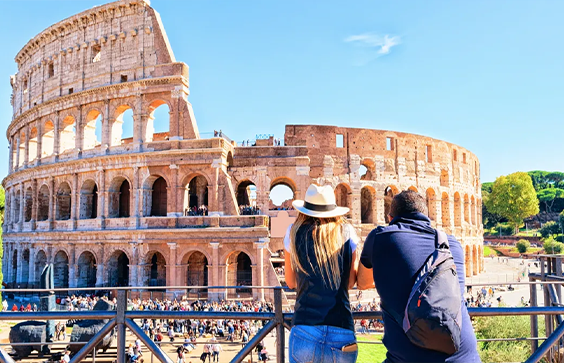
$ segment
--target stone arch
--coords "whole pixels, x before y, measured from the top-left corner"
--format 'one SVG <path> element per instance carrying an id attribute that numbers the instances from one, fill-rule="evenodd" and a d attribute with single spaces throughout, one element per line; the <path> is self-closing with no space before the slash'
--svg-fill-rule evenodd
<path id="1" fill-rule="evenodd" d="M 64 181 L 65 182 L 60 183 L 57 193 L 56 200 L 56 220 L 66 220 L 70 219 L 71 215 L 72 201 L 72 191 L 70 186 L 68 182 Z"/>
<path id="2" fill-rule="evenodd" d="M 396 187 L 392 185 L 393 186 L 387 186 L 384 191 L 384 202 L 385 216 L 385 220 L 386 224 L 391 222 L 390 218 L 391 204 L 394 196 L 398 194 L 400 190 Z"/>
<path id="3" fill-rule="evenodd" d="M 433 188 L 428 188 L 426 191 L 426 198 L 428 211 L 428 215 L 432 222 L 433 221 L 437 221 L 437 211 L 436 194 Z"/>
<path id="4" fill-rule="evenodd" d="M 78 272 L 77 281 L 77 287 L 96 287 L 96 278 L 97 272 L 96 259 L 93 253 L 89 251 L 83 251 L 78 259 L 77 268 Z"/>
<path id="5" fill-rule="evenodd" d="M 289 209 L 293 209 L 292 205 L 292 201 L 296 198 L 296 194 L 297 188 L 295 182 L 291 179 L 287 177 L 278 177 L 273 180 L 270 185 L 269 200 L 270 198 L 269 208 L 270 210 Z M 279 204 L 273 200 L 273 196 L 281 201 Z M 281 199 L 286 197 L 285 201 Z M 277 198 L 279 194 L 281 197 Z"/>
<path id="6" fill-rule="evenodd" d="M 129 269 L 130 259 L 126 252 L 119 249 L 115 249 L 112 253 L 109 258 L 107 264 L 107 278 L 108 286 L 112 286 L 123 287 L 129 286 L 130 277 L 130 273 Z"/>
<path id="7" fill-rule="evenodd" d="M 135 114 L 134 107 L 130 105 L 126 102 L 122 102 L 122 103 L 114 109 L 113 115 L 113 119 L 110 124 L 110 146 L 118 146 L 122 144 L 123 140 L 124 132 L 128 136 L 129 134 L 133 135 L 134 125 L 134 119 L 133 114 Z"/>
<path id="8" fill-rule="evenodd" d="M 473 275 L 477 275 L 479 273 L 479 269 L 478 260 L 479 260 L 477 246 L 475 245 L 473 245 L 472 252 L 472 273 Z"/>
<path id="9" fill-rule="evenodd" d="M 236 194 L 237 200 L 239 207 L 246 206 L 253 206 L 252 199 L 253 201 L 252 192 L 253 186 L 255 191 L 255 206 L 256 204 L 256 184 L 252 181 L 248 179 L 244 179 L 237 185 Z"/>
<path id="10" fill-rule="evenodd" d="M 53 264 L 54 270 L 54 284 L 55 288 L 63 288 L 69 286 L 69 261 L 68 254 L 63 250 L 59 250 L 55 255 Z"/>
<path id="11" fill-rule="evenodd" d="M 118 176 L 113 179 L 110 185 L 108 193 L 109 213 L 108 218 L 128 218 L 131 214 L 131 185 L 129 180 L 123 176 Z"/>
<path id="12" fill-rule="evenodd" d="M 209 183 L 207 177 L 199 173 L 193 173 L 184 178 L 183 209 L 185 215 L 197 215 L 206 210 L 209 202 L 208 195 L 208 191 Z M 199 208 L 203 206 L 207 207 L 205 209 Z"/>
<path id="13" fill-rule="evenodd" d="M 464 197 L 464 220 L 466 223 L 470 223 L 470 204 L 468 194 L 465 194 Z"/>
<path id="14" fill-rule="evenodd" d="M 37 204 L 37 221 L 44 221 L 48 220 L 49 216 L 50 194 L 49 188 L 46 184 L 42 184 L 38 192 Z"/>
<path id="15" fill-rule="evenodd" d="M 449 179 L 449 175 L 448 170 L 442 169 L 441 171 L 440 182 L 440 186 L 445 187 L 449 187 L 450 183 Z"/>
<path id="16" fill-rule="evenodd" d="M 156 99 L 151 102 L 148 107 L 148 116 L 146 120 L 146 124 L 142 126 L 142 130 L 143 142 L 162 141 L 168 139 L 170 127 L 170 121 L 171 107 L 167 102 L 161 99 Z M 161 120 L 160 118 L 163 114 L 163 111 L 166 111 L 166 115 Z M 159 115 L 159 119 L 155 121 L 155 117 Z"/>
<path id="17" fill-rule="evenodd" d="M 352 210 L 352 190 L 348 184 L 343 182 L 338 184 L 334 189 L 335 193 L 336 201 L 337 206 L 346 207 Z M 351 212 L 349 211 L 346 216 L 350 218 Z"/>
<path id="18" fill-rule="evenodd" d="M 83 128 L 83 149 L 86 150 L 93 149 L 101 144 L 101 140 L 99 140 L 97 134 L 97 130 L 102 130 L 103 124 L 103 117 L 101 112 L 95 108 L 91 108 L 86 115 L 85 122 Z"/>
<path id="19" fill-rule="evenodd" d="M 145 284 L 148 286 L 166 286 L 167 282 L 166 275 L 166 267 L 167 263 L 165 257 L 161 252 L 157 251 L 149 251 L 146 256 L 145 263 L 145 274 L 147 283 Z"/>
<path id="20" fill-rule="evenodd" d="M 14 197 L 14 203 L 13 201 L 14 209 L 14 223 L 19 223 L 20 221 L 20 211 L 21 205 L 20 207 L 21 199 L 21 192 L 18 188 L 18 190 L 16 190 Z"/>
<path id="21" fill-rule="evenodd" d="M 41 158 L 51 156 L 54 152 L 54 141 L 55 137 L 54 130 L 54 124 L 51 120 L 47 120 L 44 124 L 43 127 L 41 139 Z"/>
<path id="22" fill-rule="evenodd" d="M 29 280 L 30 258 L 30 250 L 26 248 L 22 253 L 21 270 L 22 268 L 21 277 L 21 282 L 20 280 L 21 285 L 27 287 L 30 281 Z"/>
<path id="23" fill-rule="evenodd" d="M 44 250 L 40 250 L 36 253 L 35 262 L 35 267 L 34 265 L 35 273 L 35 281 L 32 282 L 34 282 L 36 286 L 40 286 L 40 278 L 43 271 L 43 270 L 47 264 L 47 256 Z"/>
<path id="24" fill-rule="evenodd" d="M 36 159 L 37 157 L 38 134 L 38 129 L 35 126 L 30 129 L 30 133 L 28 143 L 28 158 L 27 162 L 30 162 Z"/>
<path id="25" fill-rule="evenodd" d="M 201 251 L 197 250 L 192 250 L 185 254 L 182 260 L 182 264 L 186 266 L 186 273 L 184 274 L 185 282 L 185 286 L 208 286 L 209 275 L 208 266 L 209 260 L 207 255 Z M 195 291 L 193 292 L 204 292 L 202 291 Z"/>
<path id="26" fill-rule="evenodd" d="M 462 248 L 464 248 L 465 264 L 465 271 L 466 277 L 471 277 L 472 275 L 472 253 L 470 245 L 466 245 Z"/>
<path id="27" fill-rule="evenodd" d="M 460 227 L 462 224 L 462 201 L 459 193 L 455 191 L 454 198 L 454 223 L 455 227 Z"/>
<path id="28" fill-rule="evenodd" d="M 374 180 L 375 164 L 373 160 L 369 158 L 364 158 L 366 159 L 363 159 L 360 166 L 359 173 L 360 180 Z"/>
<path id="29" fill-rule="evenodd" d="M 68 115 L 62 120 L 59 135 L 59 153 L 63 153 L 67 151 L 73 150 L 75 148 L 76 128 L 76 122 L 74 116 Z"/>
<path id="30" fill-rule="evenodd" d="M 361 190 L 361 223 L 375 223 L 375 213 L 374 209 L 375 205 L 374 201 L 375 201 L 375 189 L 369 186 L 364 186 Z"/>
<path id="31" fill-rule="evenodd" d="M 441 204 L 441 210 L 442 224 L 443 228 L 447 228 L 450 227 L 451 223 L 450 218 L 450 203 L 448 194 L 445 192 L 442 193 Z"/>
<path id="32" fill-rule="evenodd" d="M 410 186 L 408 189 L 408 190 L 413 191 L 417 193 L 418 193 L 418 189 L 414 186 Z"/>
<path id="33" fill-rule="evenodd" d="M 235 251 L 230 253 L 226 261 L 227 267 L 227 278 L 226 276 L 227 286 L 252 286 L 253 282 L 252 269 L 252 261 L 250 257 L 247 253 L 240 251 Z M 251 297 L 252 290 L 248 288 L 239 288 L 234 290 L 230 288 L 228 292 L 232 297 L 234 294 L 238 297 Z"/>
<path id="34" fill-rule="evenodd" d="M 24 200 L 24 222 L 30 222 L 32 218 L 33 202 L 33 192 L 31 186 L 26 189 Z"/>
<path id="35" fill-rule="evenodd" d="M 89 179 L 83 182 L 80 192 L 80 206 L 79 219 L 92 219 L 97 218 L 98 198 L 98 188 L 96 183 L 93 179 Z"/>

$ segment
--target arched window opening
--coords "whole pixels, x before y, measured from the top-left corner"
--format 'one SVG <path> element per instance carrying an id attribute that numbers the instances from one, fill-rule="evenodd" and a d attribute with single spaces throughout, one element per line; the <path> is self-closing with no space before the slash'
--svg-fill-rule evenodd
<path id="1" fill-rule="evenodd" d="M 47 121 L 44 125 L 43 129 L 43 133 L 41 143 L 41 157 L 47 157 L 52 155 L 54 151 L 54 125 L 52 121 Z"/>
<path id="2" fill-rule="evenodd" d="M 450 206 L 448 194 L 443 192 L 442 195 L 441 205 L 442 219 L 442 224 L 443 228 L 451 227 L 450 226 Z"/>
<path id="3" fill-rule="evenodd" d="M 116 109 L 115 115 L 115 119 L 111 125 L 111 136 L 110 138 L 111 146 L 119 146 L 119 145 L 132 143 L 133 139 L 133 132 L 134 124 L 133 111 L 130 107 L 126 105 L 122 105 Z"/>
<path id="4" fill-rule="evenodd" d="M 418 189 L 414 186 L 411 186 L 407 189 L 410 191 L 412 191 L 418 193 Z"/>
<path id="5" fill-rule="evenodd" d="M 449 175 L 448 171 L 443 169 L 442 171 L 441 169 L 440 184 L 443 187 L 448 187 L 449 185 Z"/>
<path id="6" fill-rule="evenodd" d="M 435 192 L 432 188 L 428 188 L 426 192 L 426 198 L 428 210 L 428 215 L 432 222 L 437 220 L 436 195 Z"/>
<path id="7" fill-rule="evenodd" d="M 248 180 L 245 180 L 238 184 L 236 194 L 237 200 L 239 207 L 239 211 L 241 215 L 246 215 L 259 214 L 260 210 L 257 208 L 256 199 L 256 187 L 254 183 Z"/>
<path id="8" fill-rule="evenodd" d="M 154 181 L 152 188 L 152 197 L 151 212 L 151 216 L 167 216 L 167 184 L 164 178 L 160 177 Z"/>
<path id="9" fill-rule="evenodd" d="M 126 253 L 120 250 L 118 250 L 113 253 L 108 261 L 107 265 L 108 273 L 108 286 L 125 287 L 129 286 L 129 259 Z"/>
<path id="10" fill-rule="evenodd" d="M 229 286 L 252 286 L 252 270 L 250 257 L 245 252 L 233 252 L 229 257 L 227 262 L 228 268 L 228 273 L 227 280 Z M 237 288 L 234 292 L 231 288 L 229 292 L 232 297 L 251 297 L 251 289 L 247 288 Z"/>
<path id="11" fill-rule="evenodd" d="M 466 245 L 465 248 L 465 264 L 466 272 L 465 270 L 466 277 L 468 277 L 472 276 L 472 254 L 471 247 L 468 245 Z"/>
<path id="12" fill-rule="evenodd" d="M 361 190 L 361 223 L 375 223 L 374 218 L 374 204 L 375 194 L 374 190 L 370 187 L 363 187 Z"/>
<path id="13" fill-rule="evenodd" d="M 208 261 L 206 257 L 203 253 L 197 251 L 190 254 L 188 259 L 186 263 L 187 267 L 186 271 L 186 286 L 208 286 Z M 207 290 L 199 289 L 189 289 L 188 293 L 195 293 L 199 298 L 207 296 L 202 294 L 207 294 Z"/>
<path id="14" fill-rule="evenodd" d="M 460 227 L 462 224 L 462 202 L 460 196 L 458 192 L 457 191 L 454 195 L 454 209 L 455 227 Z"/>
<path id="15" fill-rule="evenodd" d="M 21 286 L 25 288 L 28 285 L 29 281 L 29 271 L 30 253 L 29 249 L 25 249 L 22 254 L 22 262 L 21 269 L 22 267 L 21 280 Z"/>
<path id="16" fill-rule="evenodd" d="M 359 169 L 359 172 L 360 180 L 371 180 L 371 173 L 369 169 L 364 165 L 361 165 Z"/>
<path id="17" fill-rule="evenodd" d="M 69 286 L 69 262 L 67 254 L 63 251 L 59 251 L 55 256 L 54 261 L 54 284 L 55 288 L 61 288 Z"/>
<path id="18" fill-rule="evenodd" d="M 150 254 L 149 253 L 146 263 L 147 268 L 146 273 L 148 286 L 166 286 L 166 261 L 164 257 L 160 252 L 154 252 Z"/>
<path id="19" fill-rule="evenodd" d="M 112 182 L 109 189 L 109 218 L 125 218 L 130 217 L 130 184 L 125 178 L 121 177 L 116 177 Z"/>
<path id="20" fill-rule="evenodd" d="M 37 253 L 35 261 L 35 278 L 32 282 L 34 286 L 39 287 L 40 285 L 40 280 L 43 270 L 47 264 L 47 258 L 45 253 L 42 249 Z"/>
<path id="21" fill-rule="evenodd" d="M 335 193 L 336 201 L 337 206 L 351 208 L 351 200 L 352 202 L 351 194 L 351 190 L 349 186 L 346 184 L 342 183 L 337 185 L 335 189 Z M 351 212 L 349 211 L 350 212 L 346 214 L 347 219 L 351 217 Z"/>
<path id="22" fill-rule="evenodd" d="M 474 226 L 478 224 L 477 220 L 476 205 L 475 199 L 473 195 L 470 200 L 470 224 Z"/>
<path id="23" fill-rule="evenodd" d="M 88 180 L 83 183 L 80 194 L 80 219 L 92 219 L 97 218 L 98 198 L 98 189 L 96 183 L 92 180 Z"/>
<path id="24" fill-rule="evenodd" d="M 30 222 L 32 218 L 33 202 L 33 194 L 32 189 L 33 188 L 29 187 L 26 189 L 24 205 L 24 222 Z"/>
<path id="25" fill-rule="evenodd" d="M 21 205 L 20 207 L 21 199 L 21 193 L 19 189 L 17 192 L 16 190 L 14 201 L 14 221 L 15 223 L 19 223 L 20 221 L 20 211 Z"/>
<path id="26" fill-rule="evenodd" d="M 39 221 L 46 221 L 49 217 L 49 202 L 50 204 L 49 191 L 47 185 L 43 184 L 39 190 L 38 194 L 37 219 Z"/>
<path id="27" fill-rule="evenodd" d="M 168 140 L 170 124 L 170 110 L 168 104 L 161 100 L 156 100 L 151 103 L 149 107 L 149 117 L 147 118 L 143 138 L 144 142 L 161 141 Z"/>
<path id="28" fill-rule="evenodd" d="M 66 220 L 70 219 L 71 215 L 71 208 L 72 204 L 71 189 L 67 182 L 63 182 L 60 186 L 57 193 L 56 216 L 56 220 Z"/>
<path id="29" fill-rule="evenodd" d="M 75 148 L 76 126 L 75 120 L 73 116 L 68 116 L 63 119 L 61 127 L 59 142 L 60 153 L 64 153 L 66 151 L 72 150 Z"/>
<path id="30" fill-rule="evenodd" d="M 96 261 L 94 256 L 91 252 L 85 251 L 80 256 L 78 260 L 78 272 L 77 287 L 96 287 L 96 276 L 97 272 Z"/>
<path id="31" fill-rule="evenodd" d="M 37 157 L 37 151 L 38 135 L 38 131 L 36 127 L 33 127 L 30 131 L 30 135 L 28 145 L 28 160 L 26 161 L 30 162 L 36 159 Z"/>
<path id="32" fill-rule="evenodd" d="M 227 157 L 226 161 L 227 163 L 227 167 L 230 168 L 233 166 L 233 156 L 231 151 L 229 151 Z"/>
<path id="33" fill-rule="evenodd" d="M 84 127 L 83 138 L 83 148 L 86 150 L 93 149 L 101 144 L 102 120 L 102 114 L 96 110 L 92 110 L 87 114 L 86 118 L 86 122 Z"/>
<path id="34" fill-rule="evenodd" d="M 477 275 L 479 273 L 478 268 L 478 259 L 479 259 L 478 255 L 477 246 L 474 245 L 473 248 L 473 263 L 472 265 L 473 269 L 472 271 L 473 275 Z"/>
<path id="35" fill-rule="evenodd" d="M 199 216 L 208 214 L 208 183 L 206 178 L 200 174 L 190 179 L 190 180 L 185 187 L 184 192 L 184 214 L 187 216 Z"/>
<path id="36" fill-rule="evenodd" d="M 273 185 L 270 191 L 269 196 L 269 210 L 289 210 L 293 209 L 292 202 L 295 197 L 294 191 L 287 183 L 280 182 L 280 183 Z"/>

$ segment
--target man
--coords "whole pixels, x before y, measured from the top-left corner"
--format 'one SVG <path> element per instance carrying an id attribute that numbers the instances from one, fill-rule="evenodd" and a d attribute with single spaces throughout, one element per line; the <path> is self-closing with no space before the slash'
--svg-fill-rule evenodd
<path id="1" fill-rule="evenodd" d="M 450 356 L 441 352 L 420 348 L 410 342 L 397 318 L 403 319 L 405 308 L 418 271 L 435 248 L 435 231 L 431 226 L 425 198 L 417 193 L 407 190 L 395 196 L 390 207 L 390 224 L 386 227 L 377 227 L 367 236 L 361 256 L 358 274 L 358 287 L 363 290 L 375 286 L 381 299 L 385 330 L 383 342 L 387 349 L 387 358 L 385 362 L 480 362 L 476 339 L 464 300 L 465 279 L 464 256 L 461 244 L 452 236 L 447 236 L 456 267 L 460 288 L 461 310 L 462 315 L 461 344 L 459 351 Z"/>

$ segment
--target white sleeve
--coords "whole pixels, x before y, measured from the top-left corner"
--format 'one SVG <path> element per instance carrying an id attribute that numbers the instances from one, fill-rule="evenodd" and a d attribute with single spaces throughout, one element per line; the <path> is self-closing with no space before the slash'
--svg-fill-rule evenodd
<path id="1" fill-rule="evenodd" d="M 293 223 L 292 225 L 291 223 L 286 232 L 283 243 L 284 243 L 284 249 L 288 252 L 292 251 L 291 250 L 290 245 L 290 234 Z"/>

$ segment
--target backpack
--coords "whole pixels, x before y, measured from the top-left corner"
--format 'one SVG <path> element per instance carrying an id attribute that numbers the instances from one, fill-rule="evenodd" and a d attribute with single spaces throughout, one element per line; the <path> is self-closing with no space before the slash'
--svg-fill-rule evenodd
<path id="1" fill-rule="evenodd" d="M 462 324 L 460 286 L 453 257 L 451 253 L 447 235 L 441 231 L 435 230 L 435 251 L 429 255 L 426 261 L 417 273 L 417 277 L 411 291 L 404 313 L 403 322 L 399 322 L 407 336 L 414 345 L 452 355 L 460 349 L 461 339 L 461 328 Z"/>

